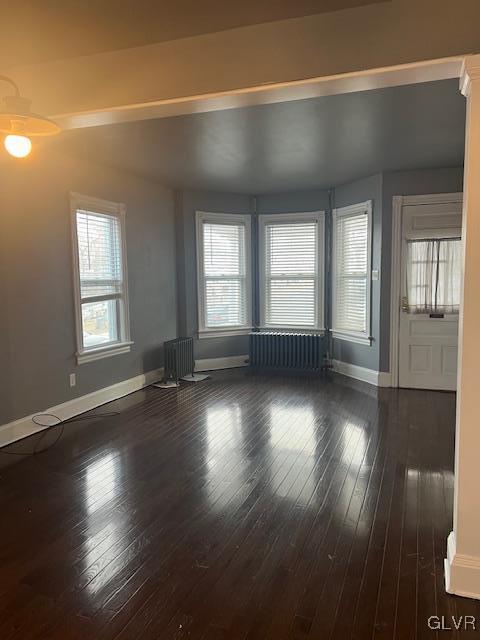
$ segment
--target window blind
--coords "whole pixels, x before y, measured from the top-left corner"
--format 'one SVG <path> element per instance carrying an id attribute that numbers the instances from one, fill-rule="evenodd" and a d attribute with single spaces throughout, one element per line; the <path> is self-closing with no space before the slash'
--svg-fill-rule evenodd
<path id="1" fill-rule="evenodd" d="M 369 337 L 370 330 L 369 323 L 370 311 L 369 306 L 370 300 L 370 268 L 369 241 L 371 222 L 371 216 L 368 210 L 362 207 L 347 208 L 334 211 L 333 221 L 333 331 L 343 333 Z"/>
<path id="2" fill-rule="evenodd" d="M 269 221 L 266 215 L 261 221 L 263 225 L 264 259 L 264 282 L 262 303 L 264 311 L 263 323 L 267 326 L 289 328 L 319 328 L 319 322 L 321 302 L 319 298 L 319 224 L 317 219 L 297 221 Z"/>
<path id="3" fill-rule="evenodd" d="M 123 284 L 121 247 L 120 224 L 117 217 L 78 210 L 76 215 L 81 295 L 82 299 L 117 294 L 121 293 Z"/>
<path id="4" fill-rule="evenodd" d="M 244 223 L 221 223 L 204 221 L 202 226 L 203 258 L 203 280 L 204 324 L 206 328 L 231 327 L 243 326 L 247 324 L 246 239 L 246 229 Z"/>

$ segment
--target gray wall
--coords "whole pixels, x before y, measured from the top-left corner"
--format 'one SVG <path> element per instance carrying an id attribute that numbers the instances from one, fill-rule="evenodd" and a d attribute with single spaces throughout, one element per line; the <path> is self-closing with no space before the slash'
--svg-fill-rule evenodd
<path id="1" fill-rule="evenodd" d="M 197 339 L 198 326 L 196 251 L 196 234 L 195 217 L 196 211 L 238 214 L 251 213 L 252 198 L 250 196 L 224 193 L 196 191 L 183 191 L 175 193 L 176 235 L 177 257 L 178 319 L 178 335 L 191 335 L 195 337 L 194 343 L 195 355 L 197 359 L 234 356 L 248 353 L 248 335 L 242 336 Z"/>
<path id="2" fill-rule="evenodd" d="M 372 199 L 373 209 L 372 223 L 373 228 L 372 249 L 372 269 L 379 270 L 379 281 L 372 281 L 371 304 L 371 334 L 373 338 L 370 346 L 358 344 L 343 340 L 333 340 L 333 357 L 338 360 L 374 370 L 378 370 L 380 358 L 380 323 L 381 289 L 382 223 L 382 174 L 375 175 L 335 188 L 333 206 L 339 208 Z"/>
<path id="3" fill-rule="evenodd" d="M 287 193 L 280 193 L 269 195 L 264 195 L 256 197 L 256 209 L 258 214 L 307 212 L 323 210 L 329 211 L 329 194 L 328 190 L 317 189 L 319 190 L 310 190 L 298 191 Z"/>
<path id="4" fill-rule="evenodd" d="M 382 301 L 380 322 L 381 328 L 380 371 L 389 371 L 390 312 L 391 268 L 392 224 L 392 200 L 394 195 L 421 195 L 439 193 L 461 192 L 463 188 L 463 167 L 410 171 L 389 172 L 383 173 L 382 218 L 382 260 L 381 297 Z"/>
<path id="5" fill-rule="evenodd" d="M 135 177 L 52 153 L 39 146 L 26 162 L 5 161 L 0 168 L 0 359 L 0 425 L 15 419 L 110 385 L 162 365 L 162 342 L 176 335 L 175 298 L 175 261 L 173 192 Z M 127 206 L 127 242 L 131 327 L 134 344 L 130 353 L 77 366 L 74 355 L 76 348 L 75 337 L 69 199 L 70 190 L 105 199 L 125 202 Z M 70 389 L 68 376 L 72 372 L 77 373 L 77 386 Z"/>

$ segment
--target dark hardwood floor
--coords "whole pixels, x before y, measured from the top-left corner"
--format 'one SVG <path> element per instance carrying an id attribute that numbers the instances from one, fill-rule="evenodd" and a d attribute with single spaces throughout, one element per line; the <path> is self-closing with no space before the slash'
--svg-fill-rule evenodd
<path id="1" fill-rule="evenodd" d="M 241 370 L 215 373 L 210 380 L 175 391 L 149 388 L 100 408 L 95 412 L 118 411 L 120 415 L 67 425 L 60 441 L 46 452 L 26 458 L 4 454 L 32 450 L 38 435 L 13 445 L 1 452 L 0 640 L 141 639 L 258 640 L 350 638 L 363 639 L 478 637 L 475 632 L 431 631 L 427 624 L 428 616 L 476 615 L 480 625 L 480 607 L 475 601 L 449 596 L 444 592 L 443 569 L 447 536 L 452 526 L 454 424 L 455 396 L 447 393 L 378 389 L 340 377 L 264 376 Z M 39 446 L 55 441 L 58 427 L 51 430 Z"/>

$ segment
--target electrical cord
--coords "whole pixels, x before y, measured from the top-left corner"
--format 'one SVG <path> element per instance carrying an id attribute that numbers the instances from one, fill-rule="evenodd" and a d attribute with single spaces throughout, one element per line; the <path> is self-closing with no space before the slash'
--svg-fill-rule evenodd
<path id="1" fill-rule="evenodd" d="M 35 444 L 32 451 L 23 452 L 15 451 L 7 451 L 0 448 L 0 454 L 18 456 L 33 456 L 50 450 L 58 444 L 64 433 L 65 427 L 67 424 L 100 418 L 112 417 L 120 414 L 120 412 L 107 412 L 98 414 L 83 415 L 64 420 L 54 414 L 46 413 L 37 414 L 31 417 L 32 422 L 38 426 L 45 427 Z M 43 448 L 39 449 L 40 444 L 51 429 L 59 426 L 61 427 L 54 441 L 49 445 Z M 52 418 L 58 421 L 54 424 L 48 424 L 38 420 L 42 418 Z"/>

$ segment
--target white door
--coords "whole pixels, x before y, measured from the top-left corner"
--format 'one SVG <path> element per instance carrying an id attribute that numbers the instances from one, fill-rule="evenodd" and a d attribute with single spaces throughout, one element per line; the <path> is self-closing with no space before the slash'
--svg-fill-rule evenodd
<path id="1" fill-rule="evenodd" d="M 399 387 L 444 390 L 456 390 L 458 342 L 458 311 L 460 300 L 461 268 L 461 202 L 443 204 L 405 205 L 402 211 L 401 307 L 400 312 L 399 359 Z"/>

